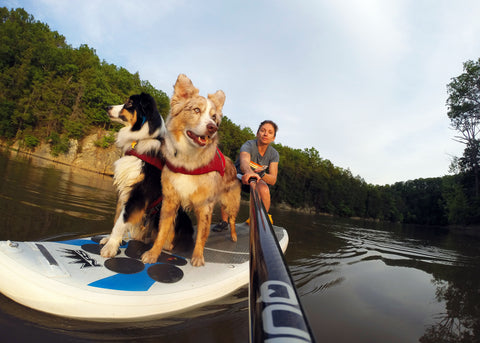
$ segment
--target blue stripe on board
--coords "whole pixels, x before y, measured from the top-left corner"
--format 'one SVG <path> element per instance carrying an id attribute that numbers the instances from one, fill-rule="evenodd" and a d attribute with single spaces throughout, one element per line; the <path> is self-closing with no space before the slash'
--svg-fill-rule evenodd
<path id="1" fill-rule="evenodd" d="M 62 241 L 58 241 L 55 243 L 64 244 L 73 245 L 77 246 L 81 246 L 85 244 L 89 244 L 96 243 L 89 239 L 76 239 L 72 240 Z"/>
<path id="2" fill-rule="evenodd" d="M 132 274 L 116 274 L 106 278 L 95 281 L 89 284 L 89 286 L 100 288 L 115 290 L 126 291 L 147 291 L 156 281 L 151 278 L 148 274 L 147 270 L 150 265 L 146 263 L 144 270 L 138 273 Z"/>
<path id="3" fill-rule="evenodd" d="M 60 241 L 56 241 L 55 243 L 72 245 L 79 246 L 81 246 L 85 244 L 96 244 L 96 242 L 90 239 L 74 239 L 72 240 Z M 127 246 L 126 242 L 125 244 L 119 246 L 119 248 L 123 248 Z"/>

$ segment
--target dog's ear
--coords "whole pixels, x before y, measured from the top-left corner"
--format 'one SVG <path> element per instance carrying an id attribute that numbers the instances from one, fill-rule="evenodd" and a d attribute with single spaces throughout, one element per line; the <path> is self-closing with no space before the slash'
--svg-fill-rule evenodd
<path id="1" fill-rule="evenodd" d="M 189 78 L 185 74 L 180 74 L 178 77 L 176 82 L 174 86 L 174 93 L 171 100 L 171 115 L 174 116 L 178 114 L 183 106 L 186 100 L 190 98 L 199 94 L 199 90 L 195 87 Z"/>
<path id="2" fill-rule="evenodd" d="M 140 105 L 142 109 L 146 114 L 154 112 L 156 109 L 156 103 L 153 97 L 149 94 L 142 92 L 140 95 Z"/>
<path id="3" fill-rule="evenodd" d="M 214 104 L 215 105 L 218 112 L 221 112 L 224 104 L 225 102 L 226 97 L 223 91 L 222 90 L 218 90 L 216 93 L 212 94 L 208 94 L 208 97 Z"/>
<path id="4" fill-rule="evenodd" d="M 186 75 L 182 74 L 180 74 L 177 79 L 176 83 L 174 86 L 174 96 L 185 99 L 187 99 L 199 94 L 199 90 L 195 87 L 194 86 L 192 82 Z"/>
<path id="5" fill-rule="evenodd" d="M 149 134 L 152 135 L 158 127 L 162 126 L 162 119 L 158 110 L 155 99 L 149 94 L 141 92 L 140 97 L 140 104 L 142 111 L 142 115 L 146 118 L 145 120 L 142 118 L 143 123 L 146 119 L 149 123 Z"/>

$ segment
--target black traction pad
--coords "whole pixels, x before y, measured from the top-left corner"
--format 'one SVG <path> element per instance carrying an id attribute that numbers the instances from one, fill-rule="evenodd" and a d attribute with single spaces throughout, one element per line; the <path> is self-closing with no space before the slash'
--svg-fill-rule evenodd
<path id="1" fill-rule="evenodd" d="M 174 255 L 169 254 L 162 252 L 160 256 L 158 257 L 157 262 L 162 263 L 167 263 L 173 265 L 179 266 L 183 266 L 187 264 L 188 263 L 186 259 L 182 257 Z"/>
<path id="2" fill-rule="evenodd" d="M 108 269 L 114 272 L 122 274 L 132 274 L 137 273 L 143 270 L 146 266 L 141 261 L 126 257 L 115 257 L 105 261 L 104 266 Z"/>
<path id="3" fill-rule="evenodd" d="M 85 244 L 81 246 L 82 249 L 88 252 L 93 254 L 100 255 L 100 252 L 102 248 L 104 245 L 102 245 L 93 243 L 91 244 Z M 117 255 L 120 254 L 120 250 L 118 248 L 116 256 Z"/>
<path id="4" fill-rule="evenodd" d="M 134 240 L 128 241 L 128 245 L 125 251 L 125 255 L 131 258 L 140 259 L 144 252 L 148 251 L 151 247 L 151 245 L 146 244 L 140 241 Z M 167 263 L 179 266 L 187 265 L 187 260 L 184 258 L 179 256 L 166 253 L 162 252 L 160 256 L 158 257 L 157 262 L 162 263 Z"/>
<path id="5" fill-rule="evenodd" d="M 156 264 L 148 268 L 147 273 L 153 280 L 164 283 L 174 283 L 180 281 L 183 277 L 184 273 L 181 269 L 173 265 L 169 264 L 164 264 Z"/>
<path id="6" fill-rule="evenodd" d="M 125 250 L 125 255 L 131 258 L 138 259 L 140 259 L 143 253 L 150 249 L 151 246 L 137 240 L 130 240 L 126 249 Z"/>
<path id="7" fill-rule="evenodd" d="M 90 237 L 92 238 L 90 239 L 96 243 L 100 244 L 100 241 L 104 238 L 108 236 L 105 235 L 96 235 L 98 236 Z M 126 243 L 123 239 L 120 244 L 122 246 L 126 244 Z"/>

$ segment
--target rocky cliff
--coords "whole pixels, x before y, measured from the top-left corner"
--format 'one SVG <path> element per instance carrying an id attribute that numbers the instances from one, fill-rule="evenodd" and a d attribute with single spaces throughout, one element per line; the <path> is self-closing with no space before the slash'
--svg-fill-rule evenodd
<path id="1" fill-rule="evenodd" d="M 34 150 L 23 147 L 21 143 L 17 141 L 10 145 L 3 141 L 0 142 L 2 146 L 7 147 L 12 150 L 28 154 L 55 162 L 73 166 L 79 168 L 90 171 L 108 175 L 113 175 L 113 164 L 121 155 L 121 150 L 113 145 L 107 148 L 102 148 L 95 145 L 95 142 L 99 140 L 102 136 L 101 132 L 89 135 L 80 141 L 72 139 L 70 141 L 70 147 L 68 153 L 55 156 L 51 154 L 50 146 L 45 143 L 41 143 Z"/>

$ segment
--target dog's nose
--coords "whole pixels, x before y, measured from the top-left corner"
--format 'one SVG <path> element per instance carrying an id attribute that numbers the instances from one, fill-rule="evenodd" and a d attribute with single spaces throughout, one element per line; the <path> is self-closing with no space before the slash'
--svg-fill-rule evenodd
<path id="1" fill-rule="evenodd" d="M 110 111 L 113 107 L 114 106 L 108 106 L 106 109 L 106 111 Z"/>
<path id="2" fill-rule="evenodd" d="M 216 125 L 211 123 L 210 122 L 207 126 L 207 130 L 209 133 L 210 134 L 214 134 L 218 129 Z"/>

